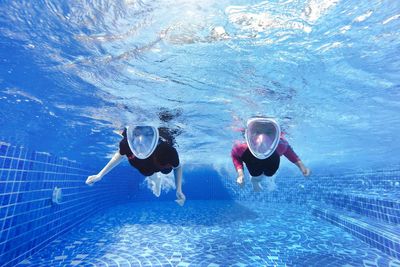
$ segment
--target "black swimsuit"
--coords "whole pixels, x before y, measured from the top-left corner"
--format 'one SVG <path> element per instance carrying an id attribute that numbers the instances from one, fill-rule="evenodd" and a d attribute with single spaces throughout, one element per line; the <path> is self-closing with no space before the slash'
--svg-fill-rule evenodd
<path id="1" fill-rule="evenodd" d="M 119 154 L 127 156 L 130 164 L 137 169 L 145 176 L 150 176 L 157 172 L 161 172 L 166 175 L 172 171 L 172 167 L 168 168 L 160 169 L 155 163 L 153 158 L 158 158 L 159 153 L 165 153 L 165 146 L 172 146 L 167 143 L 160 140 L 154 152 L 148 158 L 144 159 L 140 159 L 134 156 L 129 146 L 126 135 L 126 129 L 123 133 L 124 138 L 120 141 L 119 148 Z M 175 148 L 167 150 L 169 152 L 167 165 L 168 164 L 175 168 L 179 166 L 179 157 L 177 152 Z"/>
<path id="2" fill-rule="evenodd" d="M 247 148 L 243 154 L 241 158 L 246 164 L 246 166 L 251 176 L 259 176 L 263 174 L 267 176 L 272 176 L 275 174 L 279 167 L 280 163 L 280 157 L 276 150 L 274 152 L 271 156 L 267 158 L 262 160 L 257 158 L 252 154 L 251 153 L 249 149 Z"/>

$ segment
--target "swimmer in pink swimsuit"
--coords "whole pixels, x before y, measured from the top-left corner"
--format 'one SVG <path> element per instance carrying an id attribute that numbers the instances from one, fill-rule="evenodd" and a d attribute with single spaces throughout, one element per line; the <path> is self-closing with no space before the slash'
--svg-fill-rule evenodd
<path id="1" fill-rule="evenodd" d="M 297 166 L 304 176 L 310 176 L 310 169 L 306 167 L 281 133 L 279 127 L 274 120 L 263 118 L 256 118 L 247 126 L 253 127 L 252 132 L 246 129 L 246 142 L 237 142 L 232 149 L 231 154 L 233 163 L 238 174 L 237 182 L 242 188 L 244 184 L 243 161 L 252 177 L 251 179 L 254 191 L 258 192 L 261 191 L 260 181 L 263 176 L 271 177 L 275 174 L 279 167 L 280 161 L 280 156 L 284 155 L 288 159 Z M 272 128 L 268 124 L 276 125 L 277 131 L 271 131 Z M 266 133 L 262 133 L 264 129 L 269 127 L 271 128 L 266 130 Z M 249 141 L 252 145 L 252 150 L 249 146 Z M 267 157 L 262 157 L 263 152 Z M 256 121 L 262 120 L 261 124 Z M 274 188 L 274 181 L 272 177 L 273 186 Z M 254 125 L 258 123 L 255 127 Z"/>

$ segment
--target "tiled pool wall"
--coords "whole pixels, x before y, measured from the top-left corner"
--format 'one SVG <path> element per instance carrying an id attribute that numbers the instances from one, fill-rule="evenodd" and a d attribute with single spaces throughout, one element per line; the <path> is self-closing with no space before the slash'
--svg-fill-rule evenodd
<path id="1" fill-rule="evenodd" d="M 400 169 L 395 170 L 365 171 L 362 173 L 351 173 L 340 175 L 321 177 L 314 177 L 318 180 L 310 182 L 311 198 L 308 202 L 312 204 L 311 208 L 314 215 L 340 227 L 351 233 L 372 246 L 377 248 L 391 256 L 400 259 Z M 313 191 L 320 192 L 319 195 Z"/>
<path id="2" fill-rule="evenodd" d="M 267 181 L 263 181 L 264 190 L 260 193 L 253 192 L 250 179 L 246 180 L 247 184 L 244 189 L 239 188 L 232 177 L 224 181 L 226 187 L 231 198 L 237 200 L 244 200 L 279 203 L 292 203 L 309 208 L 314 215 L 344 229 L 371 245 L 391 256 L 400 259 L 400 168 L 393 170 L 378 170 L 329 175 L 313 174 L 310 178 L 305 178 L 300 175 L 277 175 L 275 179 L 277 187 L 275 191 L 268 191 Z"/>
<path id="3" fill-rule="evenodd" d="M 263 191 L 259 193 L 254 193 L 251 185 L 250 178 L 246 176 L 246 184 L 244 188 L 240 188 L 235 182 L 235 178 L 227 172 L 223 174 L 227 179 L 221 178 L 230 198 L 237 200 L 249 201 L 261 201 L 281 203 L 293 203 L 301 205 L 313 205 L 334 206 L 344 210 L 356 212 L 365 216 L 375 218 L 389 223 L 400 224 L 400 218 L 399 201 L 400 199 L 400 168 L 397 170 L 387 170 L 373 171 L 361 173 L 351 173 L 331 175 L 314 174 L 306 179 L 300 175 L 295 175 L 291 176 L 278 174 L 275 178 L 276 185 L 276 189 L 272 191 L 268 191 L 268 183 L 265 177 L 261 183 L 263 187 Z"/>
<path id="4" fill-rule="evenodd" d="M 113 170 L 107 177 L 93 187 L 89 187 L 84 183 L 88 175 L 93 174 L 93 170 L 89 170 L 72 161 L 47 154 L 28 150 L 24 148 L 1 143 L 0 150 L 0 266 L 12 266 L 36 252 L 63 233 L 69 230 L 86 219 L 93 214 L 112 205 L 126 201 L 138 187 L 133 178 L 124 176 Z M 52 203 L 52 194 L 55 187 L 61 188 L 63 197 L 59 205 Z"/>

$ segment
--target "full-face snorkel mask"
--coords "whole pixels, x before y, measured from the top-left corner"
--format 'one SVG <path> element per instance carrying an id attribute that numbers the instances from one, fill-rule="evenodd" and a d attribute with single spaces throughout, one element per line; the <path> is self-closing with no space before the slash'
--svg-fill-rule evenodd
<path id="1" fill-rule="evenodd" d="M 149 157 L 154 151 L 157 146 L 159 138 L 159 133 L 157 128 L 152 126 L 127 126 L 127 138 L 129 146 L 134 156 L 140 159 L 145 159 Z"/>
<path id="2" fill-rule="evenodd" d="M 265 159 L 272 155 L 278 145 L 281 132 L 280 127 L 274 119 L 266 117 L 251 117 L 247 122 L 247 127 L 245 131 L 245 137 L 248 147 L 250 151 L 256 158 L 261 159 Z"/>

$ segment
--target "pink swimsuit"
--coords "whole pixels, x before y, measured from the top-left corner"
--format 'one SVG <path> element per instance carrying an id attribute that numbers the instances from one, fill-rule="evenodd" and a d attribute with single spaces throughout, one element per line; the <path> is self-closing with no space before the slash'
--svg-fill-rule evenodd
<path id="1" fill-rule="evenodd" d="M 280 156 L 284 155 L 287 158 L 293 163 L 295 163 L 300 160 L 300 159 L 289 144 L 287 140 L 282 136 L 281 136 L 277 147 L 276 150 L 279 155 Z M 247 143 L 245 142 L 237 142 L 232 149 L 231 154 L 232 160 L 234 165 L 237 170 L 239 169 L 243 169 L 243 163 L 242 156 L 248 147 Z"/>

